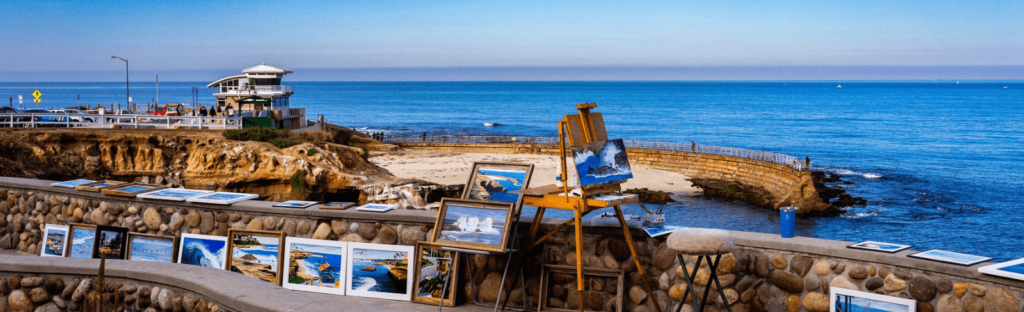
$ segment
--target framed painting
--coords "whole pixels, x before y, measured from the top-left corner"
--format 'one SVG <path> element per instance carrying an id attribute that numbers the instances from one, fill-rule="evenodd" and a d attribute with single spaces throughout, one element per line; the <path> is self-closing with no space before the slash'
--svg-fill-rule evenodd
<path id="1" fill-rule="evenodd" d="M 223 205 L 227 205 L 246 200 L 258 198 L 260 196 L 256 194 L 241 193 L 223 192 L 215 192 L 186 199 L 186 202 L 216 204 Z"/>
<path id="2" fill-rule="evenodd" d="M 547 264 L 542 266 L 541 274 L 540 297 L 538 304 L 538 311 L 579 311 L 567 307 L 568 298 L 566 292 L 551 292 L 556 284 L 564 289 L 576 288 L 576 266 L 554 265 Z M 615 285 L 617 294 L 623 294 L 624 282 L 623 271 L 606 269 L 586 268 L 583 273 L 585 278 L 591 283 L 599 282 L 605 285 Z M 615 311 L 622 312 L 622 295 L 611 298 L 607 297 L 603 300 L 589 300 L 583 311 L 605 311 L 613 300 Z M 560 300 L 549 302 L 549 298 L 559 298 Z M 599 295 L 605 296 L 602 292 L 598 292 Z"/>
<path id="3" fill-rule="evenodd" d="M 348 242 L 344 242 L 305 238 L 287 237 L 285 241 L 284 263 L 288 266 L 283 270 L 284 288 L 296 290 L 315 292 L 339 295 L 345 295 L 345 288 L 343 286 L 345 279 Z"/>
<path id="4" fill-rule="evenodd" d="M 65 257 L 66 250 L 69 233 L 69 226 L 50 224 L 45 224 L 44 232 L 43 236 L 45 241 L 40 251 L 40 255 L 46 257 Z"/>
<path id="5" fill-rule="evenodd" d="M 523 195 L 514 192 L 528 188 L 534 166 L 530 164 L 478 162 L 473 165 L 472 172 L 461 197 L 463 199 L 483 201 L 492 201 L 510 203 L 517 209 L 521 206 Z"/>
<path id="6" fill-rule="evenodd" d="M 290 200 L 284 202 L 273 205 L 273 207 L 290 208 L 306 208 L 319 203 L 315 201 L 306 201 Z"/>
<path id="7" fill-rule="evenodd" d="M 358 211 L 377 212 L 386 212 L 397 208 L 397 205 L 391 204 L 392 205 L 384 204 L 367 204 L 354 208 Z"/>
<path id="8" fill-rule="evenodd" d="M 830 311 L 861 311 L 884 312 L 915 312 L 917 304 L 915 300 L 883 295 L 836 287 L 832 287 L 830 295 Z"/>
<path id="9" fill-rule="evenodd" d="M 135 197 L 140 198 L 173 201 L 184 201 L 190 198 L 213 193 L 213 191 L 197 190 L 178 188 L 168 188 L 140 194 Z"/>
<path id="10" fill-rule="evenodd" d="M 122 227 L 102 226 L 97 226 L 95 234 L 95 242 L 93 248 L 92 258 L 100 258 L 105 254 L 107 259 L 125 259 L 126 255 L 129 228 Z"/>
<path id="11" fill-rule="evenodd" d="M 409 278 L 408 264 L 415 248 L 410 246 L 358 243 L 349 243 L 348 260 L 346 270 L 346 295 L 355 296 L 407 301 L 411 299 L 412 282 Z"/>
<path id="12" fill-rule="evenodd" d="M 1022 258 L 1006 262 L 980 267 L 979 272 L 986 274 L 999 276 L 1017 280 L 1024 281 L 1024 258 Z"/>
<path id="13" fill-rule="evenodd" d="M 978 256 L 953 252 L 941 250 L 933 250 L 907 255 L 911 257 L 930 260 L 954 264 L 966 266 L 969 266 L 990 260 L 992 259 L 988 257 Z"/>
<path id="14" fill-rule="evenodd" d="M 74 189 L 81 191 L 100 192 L 102 189 L 120 185 L 127 184 L 126 182 L 110 180 L 103 180 L 89 183 L 82 184 L 74 186 Z"/>
<path id="15" fill-rule="evenodd" d="M 454 306 L 457 293 L 458 276 L 459 268 L 457 264 L 458 252 L 442 250 L 440 246 L 432 245 L 426 242 L 417 242 L 413 270 L 413 286 L 412 301 L 427 304 L 438 305 L 443 298 L 445 306 Z"/>
<path id="16" fill-rule="evenodd" d="M 175 259 L 175 250 L 177 239 L 175 236 L 169 236 L 155 235 L 136 233 L 129 233 L 127 249 L 128 249 L 127 260 L 173 263 Z"/>
<path id="17" fill-rule="evenodd" d="M 60 182 L 51 183 L 50 186 L 57 187 L 70 188 L 74 189 L 77 186 L 86 184 L 96 182 L 95 180 L 81 179 L 77 179 L 75 180 Z"/>
<path id="18" fill-rule="evenodd" d="M 145 193 L 165 188 L 165 187 L 161 185 L 140 183 L 131 183 L 129 184 L 114 186 L 102 189 L 101 193 L 115 196 L 134 197 L 139 194 Z"/>
<path id="19" fill-rule="evenodd" d="M 346 209 L 355 205 L 357 203 L 351 202 L 331 202 L 326 204 L 319 206 L 319 209 L 323 209 L 342 210 Z"/>
<path id="20" fill-rule="evenodd" d="M 570 147 L 575 165 L 577 176 L 582 187 L 590 187 L 623 182 L 633 177 L 623 140 L 617 139 L 612 140 L 573 145 Z"/>
<path id="21" fill-rule="evenodd" d="M 895 244 L 889 243 L 870 241 L 867 241 L 859 243 L 846 246 L 850 248 L 860 249 L 892 253 L 898 252 L 907 249 L 911 248 L 913 246 L 907 245 Z"/>
<path id="22" fill-rule="evenodd" d="M 68 244 L 66 255 L 67 257 L 76 258 L 92 258 L 96 227 L 95 225 L 73 223 L 70 226 L 69 235 L 67 240 Z"/>
<path id="23" fill-rule="evenodd" d="M 227 238 L 222 236 L 217 236 L 183 233 L 180 238 L 177 259 L 177 263 L 207 267 L 219 269 L 223 269 L 226 262 L 225 254 L 227 247 Z"/>
<path id="24" fill-rule="evenodd" d="M 284 233 L 279 231 L 236 230 L 231 228 L 228 232 L 228 261 L 225 269 L 262 280 L 277 285 L 282 285 L 282 267 L 283 251 L 281 247 L 284 243 Z"/>
<path id="25" fill-rule="evenodd" d="M 504 252 L 508 234 L 508 230 L 512 217 L 513 203 L 491 202 L 444 198 L 439 208 L 434 228 L 435 230 L 430 242 L 438 245 L 487 251 Z"/>

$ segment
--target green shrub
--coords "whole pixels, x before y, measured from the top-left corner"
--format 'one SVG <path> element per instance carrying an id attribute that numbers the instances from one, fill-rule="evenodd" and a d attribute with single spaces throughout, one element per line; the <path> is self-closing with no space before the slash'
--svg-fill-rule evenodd
<path id="1" fill-rule="evenodd" d="M 318 150 L 314 148 L 310 148 L 307 152 L 307 156 L 313 156 L 318 153 Z"/>
<path id="2" fill-rule="evenodd" d="M 307 186 L 303 178 L 304 172 L 300 170 L 295 172 L 290 178 L 290 182 L 291 190 L 292 194 L 298 195 L 304 198 Z"/>
<path id="3" fill-rule="evenodd" d="M 293 141 L 285 139 L 280 139 L 274 138 L 267 141 L 271 144 L 280 149 L 286 148 L 292 146 L 300 144 L 300 142 Z"/>
<path id="4" fill-rule="evenodd" d="M 248 141 L 254 141 L 267 142 L 273 139 L 281 138 L 287 136 L 287 130 L 280 130 L 263 127 L 253 127 L 249 128 L 245 128 L 240 130 L 228 130 L 223 133 L 224 137 L 231 140 Z"/>

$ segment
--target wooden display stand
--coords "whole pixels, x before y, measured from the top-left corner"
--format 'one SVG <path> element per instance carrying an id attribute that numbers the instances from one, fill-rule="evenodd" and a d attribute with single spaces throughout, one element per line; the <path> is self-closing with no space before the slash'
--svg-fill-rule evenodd
<path id="1" fill-rule="evenodd" d="M 556 233 L 571 225 L 575 224 L 577 290 L 582 294 L 585 288 L 583 257 L 582 252 L 582 217 L 598 209 L 613 208 L 639 273 L 642 278 L 645 289 L 651 299 L 655 298 L 642 263 L 640 262 L 635 243 L 620 208 L 622 204 L 637 202 L 637 196 L 620 196 L 621 188 L 618 182 L 594 187 L 582 187 L 580 197 L 570 196 L 566 158 L 568 157 L 567 148 L 571 145 L 583 144 L 608 140 L 601 113 L 591 113 L 590 109 L 596 107 L 595 103 L 577 104 L 580 115 L 566 115 L 559 123 L 559 149 L 561 153 L 561 178 L 563 186 L 550 185 L 522 190 L 524 206 L 533 206 L 538 208 L 531 225 L 527 239 L 523 243 L 526 251 L 539 245 Z M 535 240 L 538 231 L 546 209 L 570 210 L 574 212 L 574 217 L 560 225 L 553 231 Z M 583 311 L 583 296 L 581 295 L 579 307 Z M 653 304 L 655 311 L 660 312 L 660 306 Z"/>

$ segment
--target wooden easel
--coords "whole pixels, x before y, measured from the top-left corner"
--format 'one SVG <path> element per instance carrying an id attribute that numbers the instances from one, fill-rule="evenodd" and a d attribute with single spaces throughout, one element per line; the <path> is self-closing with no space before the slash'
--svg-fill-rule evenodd
<path id="1" fill-rule="evenodd" d="M 642 278 L 649 300 L 655 300 L 644 268 L 639 259 L 634 240 L 623 216 L 620 205 L 638 201 L 636 196 L 625 197 L 619 196 L 613 199 L 601 200 L 600 195 L 616 194 L 622 192 L 619 183 L 607 184 L 594 187 L 581 187 L 581 197 L 570 196 L 566 158 L 568 157 L 567 148 L 571 145 L 604 141 L 608 140 L 601 113 L 591 113 L 589 109 L 596 108 L 596 103 L 583 103 L 576 106 L 581 114 L 563 116 L 563 120 L 559 122 L 559 147 L 561 159 L 561 179 L 563 186 L 550 185 L 522 190 L 524 206 L 533 206 L 538 208 L 533 220 L 523 250 L 529 250 L 539 245 L 556 233 L 573 224 L 575 225 L 577 286 L 579 294 L 583 294 L 585 287 L 583 258 L 582 251 L 582 217 L 596 210 L 613 207 L 638 271 Z M 546 209 L 570 210 L 574 212 L 574 218 L 565 222 L 549 233 L 535 240 L 538 231 Z M 583 296 L 579 295 L 580 312 L 584 309 Z M 656 312 L 660 312 L 660 308 L 656 302 L 653 305 Z"/>

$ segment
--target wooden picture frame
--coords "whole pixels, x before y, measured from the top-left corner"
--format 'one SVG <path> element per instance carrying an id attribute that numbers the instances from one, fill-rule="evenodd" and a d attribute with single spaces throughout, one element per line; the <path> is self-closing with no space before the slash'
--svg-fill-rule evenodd
<path id="1" fill-rule="evenodd" d="M 574 281 L 577 277 L 577 268 L 574 266 L 546 264 L 542 266 L 540 288 L 540 295 L 538 305 L 538 311 L 560 311 L 569 312 L 577 310 L 547 307 L 548 299 L 548 286 L 550 283 L 550 274 L 565 274 L 571 276 Z M 588 268 L 583 271 L 584 277 L 591 276 L 610 278 L 617 278 L 617 290 L 616 294 L 623 294 L 618 296 L 617 295 L 616 312 L 622 312 L 622 297 L 627 295 L 623 293 L 624 287 L 624 271 L 607 269 Z M 585 309 L 589 312 L 594 310 Z"/>
<path id="2" fill-rule="evenodd" d="M 47 257 L 65 257 L 67 253 L 68 240 L 70 229 L 68 226 L 52 224 L 45 224 L 43 236 L 43 243 L 40 247 L 40 256 Z"/>
<path id="3" fill-rule="evenodd" d="M 73 188 L 76 190 L 83 191 L 96 192 L 100 192 L 102 189 L 127 184 L 127 182 L 118 181 L 112 180 L 100 180 L 95 182 L 78 185 Z"/>
<path id="4" fill-rule="evenodd" d="M 514 204 L 514 215 L 518 216 L 522 206 L 524 194 L 515 192 L 528 189 L 534 168 L 533 164 L 497 162 L 475 162 L 468 180 L 460 198 L 470 200 L 507 202 Z M 505 190 L 488 190 L 488 185 L 495 185 Z M 492 178 L 497 176 L 499 179 Z"/>
<path id="5" fill-rule="evenodd" d="M 166 189 L 161 189 L 136 195 L 137 198 L 171 201 L 184 201 L 190 198 L 213 193 L 213 191 L 178 188 L 164 188 Z"/>
<path id="6" fill-rule="evenodd" d="M 176 263 L 182 264 L 193 265 L 218 269 L 224 269 L 226 262 L 226 258 L 222 252 L 227 250 L 227 237 L 197 234 L 182 233 L 178 242 L 177 257 Z M 210 259 L 210 255 L 217 256 L 218 254 L 224 258 Z"/>
<path id="7" fill-rule="evenodd" d="M 833 286 L 830 290 L 830 311 L 837 311 L 837 304 L 842 305 L 842 311 L 864 311 L 874 303 L 876 307 L 882 305 L 888 306 L 884 311 L 895 312 L 916 312 L 917 302 L 912 299 L 906 299 L 898 297 L 847 289 Z M 902 307 L 902 309 L 892 309 Z"/>
<path id="8" fill-rule="evenodd" d="M 430 239 L 431 244 L 485 251 L 504 252 L 510 233 L 509 229 L 513 216 L 513 203 L 491 202 L 459 199 L 443 198 L 437 214 L 433 235 Z M 502 226 L 495 230 L 494 226 Z M 504 220 L 496 220 L 500 217 Z"/>
<path id="9" fill-rule="evenodd" d="M 320 205 L 317 209 L 338 210 L 343 210 L 351 207 L 356 205 L 356 203 L 352 202 L 331 202 L 329 203 Z"/>
<path id="10" fill-rule="evenodd" d="M 129 183 L 131 184 L 119 185 L 101 189 L 101 193 L 109 195 L 128 197 L 134 197 L 139 194 L 147 193 L 165 188 L 165 186 L 153 184 L 139 183 Z"/>
<path id="11" fill-rule="evenodd" d="M 50 184 L 50 186 L 56 187 L 69 188 L 73 189 L 77 186 L 86 184 L 96 182 L 95 180 L 83 179 L 75 179 L 77 180 L 72 180 L 60 182 L 55 182 Z"/>
<path id="12" fill-rule="evenodd" d="M 283 270 L 283 287 L 289 289 L 339 295 L 345 295 L 345 284 L 348 256 L 348 242 L 292 237 L 286 237 L 284 252 L 286 266 Z M 312 270 L 316 270 L 317 276 L 310 276 Z M 337 261 L 333 260 L 334 255 L 338 257 Z"/>
<path id="13" fill-rule="evenodd" d="M 454 251 L 440 250 L 442 246 L 430 244 L 428 241 L 417 242 L 412 263 L 413 276 L 412 297 L 413 302 L 437 305 L 444 301 L 443 306 L 453 307 L 456 301 L 458 290 L 459 267 L 458 262 L 459 253 Z M 423 281 L 424 277 L 424 260 L 431 261 L 427 264 L 433 264 L 433 275 L 429 276 L 430 281 Z M 439 273 L 448 275 L 447 281 L 448 287 L 444 289 L 445 278 L 438 278 L 438 271 L 445 271 Z M 445 298 L 439 298 L 436 292 L 444 290 Z M 424 293 L 424 287 L 429 287 Z M 437 258 L 433 260 L 424 258 Z"/>
<path id="14" fill-rule="evenodd" d="M 281 286 L 283 276 L 282 271 L 284 258 L 283 249 L 285 242 L 284 232 L 278 231 L 268 231 L 246 230 L 228 229 L 225 270 L 236 272 Z M 257 259 L 256 249 L 268 251 L 261 253 L 260 257 L 272 257 L 275 263 L 269 265 L 276 274 L 275 276 L 261 276 L 259 272 L 267 258 Z M 247 252 L 248 248 L 253 248 L 253 252 Z"/>
<path id="15" fill-rule="evenodd" d="M 69 228 L 65 257 L 74 258 L 92 258 L 93 246 L 95 242 L 96 225 L 77 223 L 72 223 Z"/>
<path id="16" fill-rule="evenodd" d="M 177 236 L 156 235 L 131 232 L 128 236 L 127 251 L 127 260 L 138 261 L 148 261 L 157 262 L 174 263 L 177 258 Z M 168 248 L 165 243 L 169 243 L 169 251 Z M 138 244 L 135 240 L 139 240 Z"/>
<path id="17" fill-rule="evenodd" d="M 354 296 L 406 301 L 410 301 L 412 290 L 412 281 L 409 277 L 408 264 L 415 250 L 413 246 L 360 243 L 349 243 L 348 260 L 346 267 L 346 296 Z M 363 281 L 366 279 L 374 280 L 372 284 Z M 381 285 L 387 282 L 393 282 L 388 285 Z"/>
<path id="18" fill-rule="evenodd" d="M 978 271 L 984 274 L 993 275 L 1016 280 L 1020 281 L 1024 281 L 1024 258 L 1021 258 L 1005 262 L 984 266 L 979 268 Z"/>
<path id="19" fill-rule="evenodd" d="M 124 227 L 102 226 L 97 226 L 95 232 L 92 258 L 99 259 L 102 255 L 106 255 L 108 259 L 125 259 L 126 255 L 129 229 Z"/>

